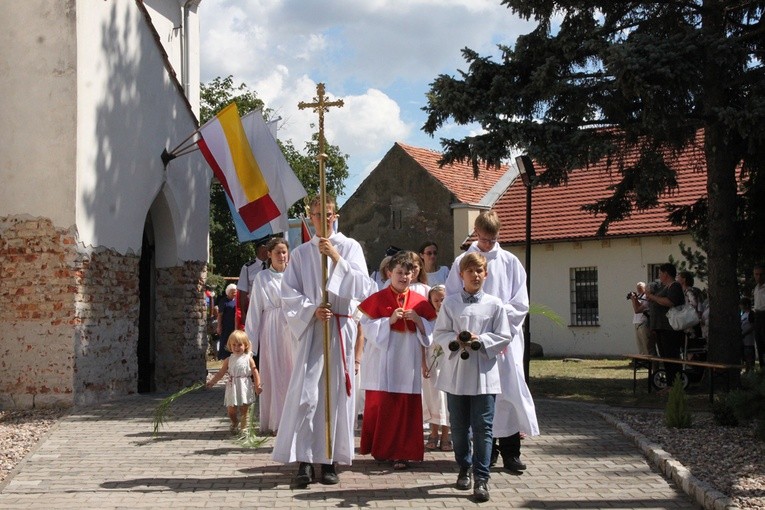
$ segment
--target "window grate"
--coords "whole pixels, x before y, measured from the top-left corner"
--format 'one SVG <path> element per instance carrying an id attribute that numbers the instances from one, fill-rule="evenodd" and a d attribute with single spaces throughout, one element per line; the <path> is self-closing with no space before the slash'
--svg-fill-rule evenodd
<path id="1" fill-rule="evenodd" d="M 571 325 L 584 326 L 598 325 L 599 321 L 598 298 L 598 274 L 597 267 L 570 268 L 570 292 L 571 314 Z"/>

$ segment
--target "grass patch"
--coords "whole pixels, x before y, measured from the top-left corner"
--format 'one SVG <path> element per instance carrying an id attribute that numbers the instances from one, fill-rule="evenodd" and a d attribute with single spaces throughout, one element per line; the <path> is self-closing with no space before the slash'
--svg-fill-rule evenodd
<path id="1" fill-rule="evenodd" d="M 647 370 L 638 370 L 636 391 L 633 396 L 633 370 L 628 359 L 562 358 L 531 359 L 529 373 L 529 385 L 532 395 L 536 398 L 552 398 L 610 405 L 620 407 L 638 407 L 664 409 L 667 398 L 654 392 L 647 393 Z M 698 383 L 689 385 L 687 389 L 689 408 L 699 410 L 709 410 L 708 387 L 707 382 L 703 380 Z"/>
<path id="2" fill-rule="evenodd" d="M 644 368 L 638 371 L 636 392 L 633 396 L 633 371 L 629 361 L 623 358 L 544 358 L 531 360 L 529 385 L 532 395 L 536 398 L 551 398 L 601 404 L 618 407 L 630 407 L 662 409 L 666 406 L 667 397 L 647 392 L 647 372 Z M 708 383 L 704 380 L 690 384 L 687 389 L 688 407 L 693 410 L 711 410 L 708 395 Z M 219 369 L 222 361 L 208 361 L 207 367 L 210 371 Z M 725 385 L 717 383 L 715 395 L 721 394 Z"/>

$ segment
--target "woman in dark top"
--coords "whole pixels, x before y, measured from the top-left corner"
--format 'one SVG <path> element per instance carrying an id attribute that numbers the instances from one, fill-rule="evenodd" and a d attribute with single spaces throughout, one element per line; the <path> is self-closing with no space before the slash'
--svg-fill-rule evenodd
<path id="1" fill-rule="evenodd" d="M 227 359 L 231 354 L 226 348 L 229 335 L 235 330 L 236 325 L 236 294 L 237 292 L 236 285 L 231 284 L 226 287 L 226 293 L 218 299 L 218 331 L 219 337 L 218 360 Z"/>
<path id="2" fill-rule="evenodd" d="M 679 359 L 684 339 L 684 332 L 672 329 L 666 316 L 669 309 L 684 303 L 685 299 L 681 285 L 675 280 L 676 274 L 676 267 L 670 263 L 664 263 L 659 268 L 659 279 L 662 287 L 657 290 L 650 287 L 646 290 L 646 298 L 649 302 L 649 324 L 656 337 L 660 357 Z M 679 364 L 671 363 L 665 363 L 668 387 L 673 384 L 676 376 L 681 369 Z"/>

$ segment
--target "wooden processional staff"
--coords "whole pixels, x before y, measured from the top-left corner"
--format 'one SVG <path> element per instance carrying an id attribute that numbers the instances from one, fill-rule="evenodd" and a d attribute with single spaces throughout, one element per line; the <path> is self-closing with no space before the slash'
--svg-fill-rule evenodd
<path id="1" fill-rule="evenodd" d="M 325 87 L 324 83 L 317 83 L 317 95 L 311 103 L 302 102 L 298 104 L 299 109 L 311 108 L 319 115 L 318 148 L 320 186 L 321 218 L 321 237 L 327 238 L 327 214 L 326 181 L 325 161 L 328 157 L 325 153 L 324 122 L 324 114 L 332 106 L 342 107 L 345 103 L 341 100 L 327 101 L 325 97 Z M 324 360 L 323 368 L 325 376 L 325 421 L 327 458 L 331 460 L 333 456 L 331 429 L 330 382 L 329 362 L 330 348 L 330 321 L 324 321 L 323 338 Z M 321 254 L 322 276 L 322 306 L 329 308 L 327 286 L 328 274 L 326 254 Z"/>

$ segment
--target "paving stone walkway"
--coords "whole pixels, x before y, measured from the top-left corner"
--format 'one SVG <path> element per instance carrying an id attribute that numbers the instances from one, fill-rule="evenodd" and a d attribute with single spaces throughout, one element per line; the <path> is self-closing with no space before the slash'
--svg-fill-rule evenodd
<path id="1" fill-rule="evenodd" d="M 457 468 L 451 453 L 426 453 L 426 460 L 407 471 L 392 471 L 390 465 L 377 462 L 367 456 L 358 456 L 351 467 L 340 467 L 340 485 L 330 486 L 315 484 L 306 489 L 292 489 L 289 484 L 297 466 L 277 464 L 270 459 L 270 443 L 254 450 L 240 447 L 230 437 L 223 402 L 223 386 L 193 393 L 181 398 L 173 405 L 171 418 L 155 439 L 151 433 L 154 408 L 164 395 L 139 395 L 86 409 L 78 409 L 60 422 L 0 488 L 0 509 L 54 509 L 221 508 L 415 508 L 422 509 L 495 508 L 510 509 L 699 509 L 683 492 L 652 468 L 634 444 L 585 404 L 551 401 L 536 402 L 542 435 L 523 441 L 523 459 L 529 468 L 522 476 L 495 470 L 490 481 L 491 501 L 481 504 L 472 501 L 472 492 L 454 490 Z"/>

